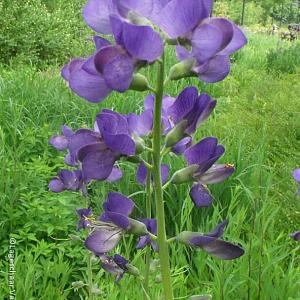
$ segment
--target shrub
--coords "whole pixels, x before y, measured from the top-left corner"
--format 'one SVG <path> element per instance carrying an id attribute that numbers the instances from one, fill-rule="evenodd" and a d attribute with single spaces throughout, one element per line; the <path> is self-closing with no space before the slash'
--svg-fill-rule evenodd
<path id="1" fill-rule="evenodd" d="M 81 17 L 81 9 L 83 4 L 83 0 L 67 1 L 61 1 L 25 0 L 23 1 L 15 0 L 0 2 L 0 28 L 2 29 L 0 33 L 0 63 L 7 65 L 12 64 L 29 63 L 41 68 L 54 63 L 65 63 L 69 57 L 80 54 L 82 51 L 85 38 L 90 33 L 86 30 Z"/>

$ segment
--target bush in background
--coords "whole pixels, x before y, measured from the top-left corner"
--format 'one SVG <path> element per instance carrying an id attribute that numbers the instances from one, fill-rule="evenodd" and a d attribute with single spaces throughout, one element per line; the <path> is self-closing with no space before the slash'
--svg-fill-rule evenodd
<path id="1" fill-rule="evenodd" d="M 63 64 L 71 57 L 84 53 L 86 46 L 88 36 L 93 34 L 85 29 L 81 15 L 82 7 L 85 1 L 83 0 L 62 1 L 46 0 L 10 0 L 0 2 L 0 63 L 7 65 L 18 65 L 21 63 L 32 64 L 39 68 L 44 68 L 51 64 Z"/>
<path id="2" fill-rule="evenodd" d="M 267 55 L 267 69 L 269 72 L 284 73 L 294 74 L 300 71 L 300 55 L 299 57 L 300 50 L 300 42 L 294 42 L 292 43 L 288 43 L 287 47 L 281 47 L 273 49 L 270 50 Z"/>

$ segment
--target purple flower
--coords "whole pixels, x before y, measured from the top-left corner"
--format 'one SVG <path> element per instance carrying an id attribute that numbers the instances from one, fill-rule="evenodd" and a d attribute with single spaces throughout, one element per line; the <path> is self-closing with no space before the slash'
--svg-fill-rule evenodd
<path id="1" fill-rule="evenodd" d="M 204 93 L 198 96 L 198 91 L 196 87 L 187 87 L 182 91 L 176 99 L 173 105 L 169 107 L 168 112 L 172 121 L 176 125 L 186 119 L 186 125 L 185 134 L 192 134 L 196 132 L 197 127 L 207 119 L 215 107 L 217 102 L 208 95 Z"/>
<path id="2" fill-rule="evenodd" d="M 60 151 L 66 150 L 68 147 L 69 141 L 71 137 L 72 137 L 74 133 L 72 130 L 72 129 L 65 125 L 64 124 L 61 128 L 62 132 L 62 135 L 58 135 L 52 136 L 49 142 L 55 148 Z"/>
<path id="3" fill-rule="evenodd" d="M 197 232 L 188 232 L 186 231 L 181 233 L 177 236 L 177 240 L 180 242 L 195 248 L 200 248 L 209 254 L 218 258 L 225 260 L 230 260 L 238 258 L 244 254 L 244 250 L 239 246 L 223 240 L 219 239 L 223 234 L 224 229 L 228 222 L 226 221 L 218 224 L 216 228 L 211 232 L 206 234 L 202 234 Z"/>
<path id="4" fill-rule="evenodd" d="M 158 33 L 157 33 L 149 26 L 139 26 L 124 22 L 119 18 L 115 16 L 111 16 L 110 19 L 112 29 L 116 44 L 102 48 L 96 53 L 94 62 L 97 70 L 103 77 L 107 85 L 111 90 L 115 90 L 119 92 L 124 92 L 130 87 L 135 69 L 148 63 L 151 63 L 158 59 L 162 53 L 163 49 L 163 43 Z"/>
<path id="5" fill-rule="evenodd" d="M 298 182 L 299 187 L 298 191 L 298 195 L 300 195 L 300 168 L 298 168 L 294 170 L 292 176 L 293 174 L 293 177 L 296 182 L 297 184 Z"/>
<path id="6" fill-rule="evenodd" d="M 247 43 L 247 39 L 241 30 L 232 22 L 226 19 L 218 18 L 207 18 L 193 32 L 191 40 L 192 49 L 190 53 L 184 46 L 176 46 L 177 57 L 180 61 L 184 61 L 189 67 L 189 72 L 199 77 L 199 79 L 205 82 L 212 83 L 220 81 L 226 77 L 230 71 L 230 61 L 229 56 L 241 48 Z"/>
<path id="7" fill-rule="evenodd" d="M 77 230 L 84 229 L 91 227 L 91 222 L 89 220 L 89 216 L 90 218 L 93 214 L 93 213 L 91 208 L 84 208 L 82 209 L 76 209 L 76 212 L 80 219 L 77 225 Z"/>
<path id="8" fill-rule="evenodd" d="M 111 222 L 125 230 L 130 228 L 130 221 L 129 216 L 133 210 L 134 206 L 134 202 L 130 199 L 123 195 L 119 193 L 114 192 L 110 192 L 106 200 L 103 204 L 104 213 L 99 217 L 99 220 L 103 222 Z"/>
<path id="9" fill-rule="evenodd" d="M 146 181 L 148 170 L 144 164 L 145 163 L 140 163 L 138 168 L 137 171 L 136 176 L 137 182 L 141 184 L 142 185 L 146 185 Z M 162 164 L 161 167 L 161 172 L 162 184 L 166 183 L 167 180 L 169 175 L 169 171 L 170 169 L 168 165 L 164 164 Z M 153 181 L 153 176 L 151 177 L 152 181 Z"/>
<path id="10" fill-rule="evenodd" d="M 144 235 L 140 237 L 139 238 L 136 245 L 137 250 L 138 249 L 142 249 L 146 247 L 147 245 L 151 245 L 154 251 L 158 251 L 158 246 L 156 242 L 151 239 L 149 235 Z M 155 235 L 157 234 L 157 223 L 156 219 L 141 219 L 143 220 L 139 220 L 146 225 L 148 231 Z"/>
<path id="11" fill-rule="evenodd" d="M 300 243 L 300 230 L 295 232 L 291 234 L 290 233 L 290 237 L 294 239 L 295 241 L 299 241 Z"/>
<path id="12" fill-rule="evenodd" d="M 227 164 L 214 164 L 223 154 L 225 150 L 223 146 L 218 144 L 217 138 L 211 137 L 207 137 L 191 147 L 184 152 L 184 156 L 189 166 L 188 168 L 178 171 L 178 174 L 186 172 L 192 174 L 188 174 L 187 178 L 183 178 L 182 181 L 176 183 L 186 182 L 188 180 L 193 180 L 195 183 L 190 191 L 190 195 L 194 203 L 197 207 L 210 206 L 212 201 L 212 198 L 208 190 L 205 185 L 208 184 L 212 184 L 221 182 L 228 178 L 234 171 L 234 166 Z"/>
<path id="13" fill-rule="evenodd" d="M 58 177 L 53 178 L 50 182 L 48 186 L 50 191 L 57 193 L 61 192 L 65 190 L 75 191 L 82 190 L 85 195 L 86 191 L 85 185 L 83 179 L 82 172 L 79 170 L 72 171 L 68 170 L 62 170 L 58 172 Z"/>
<path id="14" fill-rule="evenodd" d="M 107 97 L 111 90 L 107 85 L 102 75 L 98 73 L 95 67 L 94 62 L 94 54 L 87 59 L 81 58 L 76 58 L 63 67 L 61 74 L 64 79 L 69 83 L 69 86 L 73 92 L 91 102 L 96 103 L 102 101 Z M 110 45 L 110 42 L 100 37 L 96 36 L 94 38 L 95 45 L 97 50 L 99 50 Z"/>

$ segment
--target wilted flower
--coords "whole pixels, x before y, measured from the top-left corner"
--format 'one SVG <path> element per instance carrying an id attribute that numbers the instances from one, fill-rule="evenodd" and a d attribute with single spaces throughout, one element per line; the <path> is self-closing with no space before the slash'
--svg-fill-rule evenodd
<path id="1" fill-rule="evenodd" d="M 154 251 L 158 251 L 158 246 L 156 242 L 152 240 L 149 234 L 147 235 L 140 236 L 137 242 L 136 247 L 138 249 L 142 249 L 146 247 L 147 245 L 151 245 Z M 155 235 L 157 234 L 157 223 L 156 219 L 141 219 L 140 221 L 146 225 L 148 232 L 149 232 Z"/>
<path id="2" fill-rule="evenodd" d="M 295 232 L 291 234 L 290 233 L 290 237 L 294 239 L 296 241 L 300 241 L 300 230 Z"/>
<path id="3" fill-rule="evenodd" d="M 138 269 L 132 265 L 122 256 L 118 254 L 116 254 L 112 257 L 105 255 L 101 255 L 99 256 L 101 263 L 101 267 L 106 271 L 112 274 L 116 278 L 115 281 L 117 283 L 122 279 L 125 273 L 127 273 L 135 276 L 139 276 L 140 274 Z"/>
<path id="4" fill-rule="evenodd" d="M 80 209 L 76 209 L 76 212 L 80 219 L 77 225 L 77 230 L 84 229 L 90 227 L 91 227 L 91 223 L 89 219 L 93 214 L 92 209 L 90 208 L 84 208 Z"/>
<path id="5" fill-rule="evenodd" d="M 206 234 L 202 234 L 197 232 L 191 232 L 185 231 L 181 233 L 176 237 L 177 241 L 196 248 L 200 248 L 209 254 L 218 258 L 225 260 L 230 260 L 238 258 L 244 254 L 244 250 L 239 246 L 223 240 L 219 239 L 223 234 L 224 229 L 228 222 L 225 221 L 219 224 L 218 224 L 216 228 L 211 232 Z"/>

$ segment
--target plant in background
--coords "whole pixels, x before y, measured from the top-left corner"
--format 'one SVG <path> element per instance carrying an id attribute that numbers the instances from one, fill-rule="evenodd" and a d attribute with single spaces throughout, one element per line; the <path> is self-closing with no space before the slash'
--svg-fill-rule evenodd
<path id="1" fill-rule="evenodd" d="M 120 160 L 137 165 L 137 181 L 146 188 L 146 210 L 136 220 L 130 216 L 135 208 L 134 201 L 118 192 L 110 192 L 103 204 L 103 213 L 99 216 L 95 216 L 90 208 L 77 209 L 77 213 L 80 218 L 77 228 L 89 231 L 84 246 L 98 257 L 102 268 L 115 276 L 117 283 L 127 273 L 135 276 L 142 282 L 145 299 L 150 299 L 149 284 L 150 254 L 151 248 L 158 253 L 165 300 L 174 300 L 172 285 L 168 244 L 178 242 L 194 248 L 199 248 L 208 253 L 221 259 L 230 260 L 243 256 L 244 251 L 240 246 L 220 239 L 223 234 L 227 221 L 222 222 L 212 232 L 206 233 L 184 231 L 173 237 L 167 238 L 163 192 L 168 186 L 188 182 L 192 184 L 190 196 L 197 207 L 210 206 L 212 201 L 211 195 L 206 185 L 222 182 L 233 173 L 234 167 L 229 164 L 216 164 L 217 160 L 223 155 L 225 150 L 214 137 L 207 137 L 199 142 L 193 141 L 193 136 L 200 124 L 208 118 L 217 102 L 204 92 L 199 95 L 197 87 L 187 87 L 175 98 L 164 94 L 164 87 L 172 81 L 190 77 L 196 77 L 205 82 L 213 83 L 224 79 L 230 71 L 230 56 L 246 44 L 246 39 L 242 31 L 232 22 L 225 18 L 210 18 L 213 1 L 196 0 L 186 1 L 173 0 L 169 1 L 155 0 L 143 2 L 127 0 L 89 0 L 82 11 L 86 22 L 92 29 L 101 34 L 111 34 L 114 38 L 114 43 L 98 35 L 94 39 L 96 51 L 89 58 L 75 58 L 62 69 L 62 76 L 76 94 L 91 102 L 101 102 L 113 91 L 123 93 L 127 90 L 146 91 L 150 93 L 145 100 L 145 111 L 139 115 L 132 113 L 125 115 L 104 108 L 95 118 L 94 128 L 72 130 L 66 126 L 62 126 L 62 135 L 52 137 L 50 143 L 60 151 L 66 151 L 65 163 L 75 169 L 59 171 L 58 176 L 50 181 L 49 188 L 54 192 L 61 192 L 65 190 L 81 191 L 85 197 L 88 193 L 88 187 L 95 180 L 112 182 L 122 178 L 122 171 L 118 168 Z M 126 259 L 119 254 L 110 254 L 126 235 L 137 235 L 137 250 L 147 247 L 145 275 L 143 274 Z M 188 166 L 170 175 L 170 169 L 162 160 L 171 152 L 179 155 L 183 154 Z M 175 45 L 179 62 L 171 68 L 165 77 L 165 47 Z M 157 64 L 157 81 L 155 87 L 138 71 L 152 64 Z M 89 296 L 93 299 L 93 283 L 90 257 L 88 262 L 89 276 Z M 155 206 L 152 202 L 152 190 L 154 191 Z M 152 207 L 156 207 L 156 213 L 152 216 Z"/>

